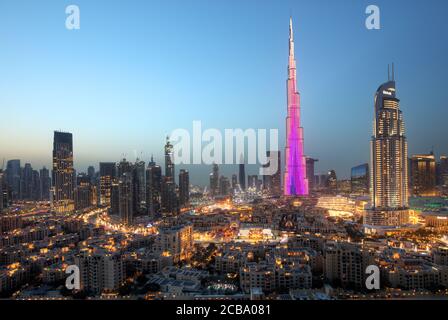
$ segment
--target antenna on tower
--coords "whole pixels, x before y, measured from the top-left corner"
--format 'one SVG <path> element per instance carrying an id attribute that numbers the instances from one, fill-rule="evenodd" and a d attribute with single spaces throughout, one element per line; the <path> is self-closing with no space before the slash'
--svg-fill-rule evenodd
<path id="1" fill-rule="evenodd" d="M 392 63 L 392 81 L 395 81 L 394 70 L 394 63 Z"/>
<path id="2" fill-rule="evenodd" d="M 390 66 L 388 63 L 388 81 L 390 81 Z"/>

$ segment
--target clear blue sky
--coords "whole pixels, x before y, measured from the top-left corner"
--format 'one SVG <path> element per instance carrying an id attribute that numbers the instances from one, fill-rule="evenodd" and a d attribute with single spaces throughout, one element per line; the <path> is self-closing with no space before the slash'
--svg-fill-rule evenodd
<path id="1" fill-rule="evenodd" d="M 99 161 L 118 161 L 125 153 L 132 161 L 138 153 L 147 161 L 151 153 L 161 162 L 164 137 L 175 128 L 191 129 L 192 120 L 201 120 L 205 128 L 278 128 L 283 146 L 286 108 L 285 84 L 288 47 L 288 16 L 293 15 L 294 23 L 306 154 L 319 159 L 318 172 L 334 168 L 340 177 L 348 176 L 350 167 L 368 161 L 373 112 L 373 95 L 378 86 L 387 79 L 387 63 L 395 62 L 398 94 L 405 119 L 410 154 L 429 152 L 433 145 L 437 154 L 448 153 L 447 133 L 448 101 L 447 79 L 448 73 L 448 2 L 443 0 L 422 1 L 342 0 L 298 1 L 250 0 L 204 1 L 188 0 L 173 1 L 101 0 L 44 1 L 2 0 L 0 4 L 0 129 L 0 158 L 19 158 L 38 167 L 51 164 L 52 131 L 60 129 L 74 133 L 75 167 L 82 171 L 90 164 L 97 166 Z M 381 30 L 368 31 L 365 27 L 365 7 L 374 3 L 381 8 Z M 65 6 L 77 3 L 81 12 L 81 30 L 70 31 L 65 28 Z M 209 168 L 195 168 L 191 180 L 196 183 L 207 183 Z"/>

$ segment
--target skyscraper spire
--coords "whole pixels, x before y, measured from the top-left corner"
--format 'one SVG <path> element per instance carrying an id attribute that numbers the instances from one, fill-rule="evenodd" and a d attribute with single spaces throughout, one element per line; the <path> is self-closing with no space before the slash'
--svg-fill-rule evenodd
<path id="1" fill-rule="evenodd" d="M 292 18 L 290 18 L 289 34 L 289 59 L 288 68 L 287 91 L 286 145 L 285 152 L 286 166 L 284 176 L 284 195 L 308 195 L 308 181 L 306 177 L 306 161 L 303 148 L 303 129 L 300 125 L 300 96 L 297 90 L 296 63 L 294 55 L 294 44 Z"/>

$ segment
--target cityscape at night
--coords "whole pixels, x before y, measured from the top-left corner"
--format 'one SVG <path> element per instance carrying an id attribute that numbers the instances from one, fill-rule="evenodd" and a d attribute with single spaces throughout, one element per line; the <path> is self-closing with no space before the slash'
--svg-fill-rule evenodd
<path id="1" fill-rule="evenodd" d="M 0 6 L 0 35 L 5 49 L 0 54 L 3 76 L 0 81 L 2 122 L 0 133 L 0 307 L 3 300 L 190 301 L 263 302 L 301 300 L 448 300 L 448 143 L 446 74 L 448 50 L 445 2 L 365 1 L 232 1 L 225 2 L 189 1 L 174 4 L 155 1 L 42 1 L 42 7 L 22 1 L 4 1 Z M 270 314 L 269 304 L 251 305 L 246 314 Z M 108 26 L 101 14 L 113 19 L 123 14 L 118 26 Z M 184 305 L 177 314 L 203 312 Z M 34 30 L 17 27 L 27 19 Z M 329 13 L 319 17 L 315 13 L 326 6 Z M 330 21 L 330 13 L 342 19 Z"/>

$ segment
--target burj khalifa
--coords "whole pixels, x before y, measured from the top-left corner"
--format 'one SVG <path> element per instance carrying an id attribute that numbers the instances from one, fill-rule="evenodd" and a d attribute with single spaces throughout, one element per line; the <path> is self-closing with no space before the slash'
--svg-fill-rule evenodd
<path id="1" fill-rule="evenodd" d="M 308 195 L 308 180 L 306 176 L 306 159 L 304 155 L 304 148 L 303 129 L 300 124 L 300 95 L 297 89 L 296 63 L 294 53 L 294 39 L 292 23 L 291 17 L 289 29 L 289 61 L 288 68 L 287 91 L 287 107 L 286 130 L 286 138 L 285 157 L 286 161 L 284 177 L 284 195 L 289 196 L 301 196 Z"/>

